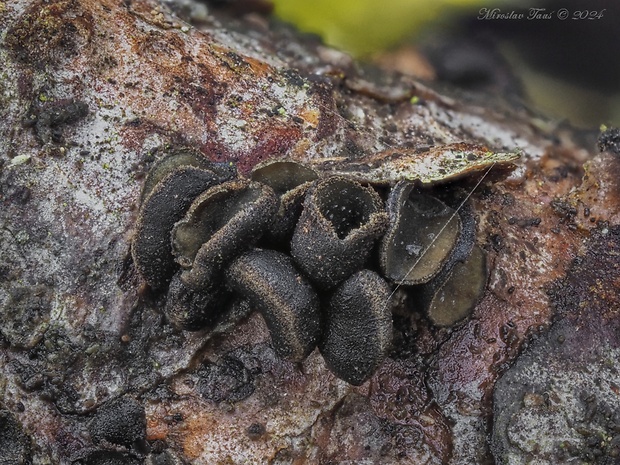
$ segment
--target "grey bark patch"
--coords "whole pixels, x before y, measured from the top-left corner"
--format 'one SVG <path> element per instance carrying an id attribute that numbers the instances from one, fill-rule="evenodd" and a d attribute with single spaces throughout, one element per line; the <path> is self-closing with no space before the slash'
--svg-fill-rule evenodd
<path id="1" fill-rule="evenodd" d="M 82 465 L 138 465 L 143 462 L 128 454 L 115 451 L 99 450 L 91 453 L 84 459 L 77 462 Z"/>
<path id="2" fill-rule="evenodd" d="M 52 290 L 46 286 L 39 285 L 33 286 L 16 287 L 10 291 L 10 296 L 1 310 L 0 331 L 14 348 L 29 349 L 35 346 L 41 339 L 49 324 L 52 305 Z"/>
<path id="3" fill-rule="evenodd" d="M 217 403 L 225 401 L 232 402 L 238 402 L 248 397 L 254 392 L 255 386 L 255 377 L 253 372 L 245 366 L 241 360 L 232 356 L 226 356 L 218 363 L 213 363 L 207 362 L 203 366 L 197 373 L 198 379 L 197 390 L 202 397 Z"/>
<path id="4" fill-rule="evenodd" d="M 0 410 L 0 465 L 24 465 L 29 462 L 30 448 L 29 441 L 15 417 L 7 410 Z"/>
<path id="5" fill-rule="evenodd" d="M 493 454 L 498 464 L 507 465 L 527 463 L 532 460 L 542 464 L 573 463 L 616 463 L 620 454 L 620 407 L 618 403 L 620 388 L 620 375 L 616 362 L 620 356 L 620 322 L 617 317 L 620 294 L 600 285 L 603 276 L 609 284 L 620 280 L 620 268 L 617 258 L 620 251 L 620 227 L 615 227 L 595 233 L 586 245 L 586 255 L 576 258 L 565 279 L 557 283 L 549 294 L 557 309 L 558 319 L 546 333 L 533 340 L 507 372 L 495 384 L 493 399 L 494 416 L 491 445 Z"/>

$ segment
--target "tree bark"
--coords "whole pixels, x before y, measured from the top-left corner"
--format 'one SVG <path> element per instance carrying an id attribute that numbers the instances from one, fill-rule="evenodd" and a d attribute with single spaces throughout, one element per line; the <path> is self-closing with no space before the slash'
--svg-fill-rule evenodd
<path id="1" fill-rule="evenodd" d="M 618 135 L 611 130 L 602 138 L 601 151 L 570 128 L 542 123 L 521 106 L 492 96 L 472 99 L 457 90 L 434 90 L 431 84 L 384 72 L 372 77 L 345 54 L 254 12 L 238 17 L 214 14 L 191 2 L 173 12 L 169 3 L 152 0 L 17 0 L 0 2 L 0 100 L 0 309 L 0 414 L 8 420 L 0 428 L 0 463 L 97 463 L 107 454 L 122 463 L 161 463 L 165 456 L 174 463 L 426 463 L 430 464 L 519 463 L 529 454 L 552 463 L 584 452 L 589 437 L 614 430 L 594 413 L 589 421 L 578 401 L 582 390 L 594 392 L 597 405 L 616 406 L 619 290 L 620 202 Z M 316 349 L 299 367 L 276 357 L 263 319 L 255 313 L 218 333 L 176 331 L 162 315 L 163 296 L 148 292 L 133 267 L 129 253 L 144 177 L 155 160 L 171 148 L 192 146 L 212 161 L 234 163 L 242 176 L 262 161 L 283 157 L 310 164 L 363 160 L 392 151 L 410 156 L 459 142 L 497 153 L 521 153 L 515 168 L 473 173 L 440 189 L 459 187 L 469 190 L 478 221 L 477 243 L 487 252 L 490 274 L 487 289 L 467 322 L 450 329 L 436 329 L 418 312 L 394 317 L 396 341 L 393 351 L 374 376 L 358 388 L 334 378 Z M 531 427 L 525 417 L 555 419 L 556 412 L 585 423 L 590 434 L 573 433 L 568 450 L 560 441 L 569 427 L 556 424 L 543 432 L 549 441 L 533 449 L 519 431 Z M 126 418 L 147 428 L 125 442 L 100 434 L 99 425 L 108 419 L 113 429 Z M 601 382 L 594 388 L 588 370 L 598 370 Z M 143 409 L 145 419 L 134 413 L 134 398 Z M 611 457 L 614 449 L 605 444 L 596 446 Z M 534 365 L 545 375 L 527 374 Z M 553 384 L 554 376 L 565 383 L 561 389 Z"/>

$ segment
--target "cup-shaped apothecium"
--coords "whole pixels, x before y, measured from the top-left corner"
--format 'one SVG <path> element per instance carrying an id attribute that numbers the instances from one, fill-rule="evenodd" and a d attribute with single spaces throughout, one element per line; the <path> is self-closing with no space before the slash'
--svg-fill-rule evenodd
<path id="1" fill-rule="evenodd" d="M 175 271 L 170 239 L 170 235 L 175 223 L 182 218 L 196 197 L 209 188 L 235 176 L 236 170 L 233 165 L 211 162 L 198 152 L 190 148 L 179 148 L 166 155 L 154 164 L 147 174 L 141 195 L 141 204 L 132 246 L 132 254 L 137 270 L 151 288 L 160 289 L 167 285 Z"/>
<path id="2" fill-rule="evenodd" d="M 427 282 L 439 273 L 449 258 L 461 233 L 461 220 L 454 210 L 435 197 L 415 191 L 413 183 L 404 181 L 398 183 L 391 191 L 388 201 L 388 209 L 390 217 L 390 226 L 382 240 L 380 248 L 380 264 L 385 277 L 398 284 L 413 285 Z"/>
<path id="3" fill-rule="evenodd" d="M 371 188 L 363 186 L 357 182 L 340 176 L 335 176 L 318 181 L 308 192 L 304 201 L 304 207 L 291 242 L 291 255 L 300 268 L 320 287 L 324 289 L 332 288 L 355 272 L 363 267 L 369 256 L 375 241 L 384 233 L 387 227 L 388 218 L 379 195 Z"/>
<path id="4" fill-rule="evenodd" d="M 164 310 L 170 323 L 182 330 L 197 330 L 237 320 L 253 308 L 261 313 L 271 333 L 273 348 L 280 357 L 301 363 L 317 345 L 330 369 L 341 379 L 358 386 L 375 372 L 388 353 L 392 340 L 391 285 L 404 286 L 435 326 L 449 326 L 466 319 L 484 290 L 487 276 L 484 252 L 475 245 L 476 220 L 464 198 L 454 189 L 438 198 L 416 189 L 412 182 L 400 181 L 390 191 L 386 207 L 375 189 L 343 175 L 320 174 L 302 164 L 286 160 L 271 160 L 254 168 L 249 179 L 238 176 L 232 164 L 212 162 L 192 149 L 177 149 L 154 164 L 145 181 L 132 249 L 136 270 L 155 292 L 167 292 Z M 229 310 L 242 300 L 245 310 L 228 320 Z M 371 258 L 374 245 L 380 239 L 378 253 Z"/>
<path id="5" fill-rule="evenodd" d="M 302 210 L 303 199 L 312 182 L 317 179 L 318 175 L 315 171 L 297 162 L 281 160 L 267 162 L 256 167 L 251 174 L 251 179 L 270 186 L 280 198 L 280 205 L 275 217 L 269 227 L 266 234 L 271 243 L 281 247 L 283 243 L 287 244 L 291 237 Z"/>
<path id="6" fill-rule="evenodd" d="M 176 222 L 183 218 L 186 211 L 197 196 L 218 182 L 216 175 L 210 171 L 190 166 L 182 166 L 175 169 L 155 185 L 142 203 L 132 244 L 132 254 L 135 266 L 142 277 L 152 289 L 158 289 L 166 286 L 175 271 L 175 267 L 170 239 L 171 232 Z"/>
<path id="7" fill-rule="evenodd" d="M 183 219 L 176 224 L 172 232 L 172 240 L 173 252 L 178 263 L 186 269 L 182 275 L 182 280 L 189 286 L 197 290 L 210 287 L 223 271 L 225 265 L 234 258 L 250 248 L 266 231 L 277 209 L 278 200 L 273 190 L 264 184 L 239 179 L 218 185 L 207 190 L 194 201 Z"/>

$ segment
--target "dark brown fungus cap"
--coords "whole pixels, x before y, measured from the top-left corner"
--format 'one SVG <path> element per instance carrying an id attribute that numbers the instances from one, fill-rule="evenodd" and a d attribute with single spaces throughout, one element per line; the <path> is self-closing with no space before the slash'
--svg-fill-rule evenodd
<path id="1" fill-rule="evenodd" d="M 436 278 L 441 280 L 442 276 L 446 276 L 453 266 L 468 259 L 476 241 L 477 224 L 475 215 L 471 203 L 467 201 L 467 192 L 459 189 L 451 189 L 438 194 L 441 201 L 457 212 L 460 220 L 461 229 L 456 242 L 453 248 Z"/>
<path id="2" fill-rule="evenodd" d="M 227 292 L 220 286 L 214 286 L 197 291 L 185 285 L 181 278 L 181 272 L 177 272 L 172 279 L 168 291 L 165 308 L 165 313 L 170 323 L 178 329 L 193 331 L 209 327 L 214 325 L 224 313 L 224 309 L 229 296 Z"/>
<path id="3" fill-rule="evenodd" d="M 177 168 L 185 166 L 190 166 L 210 171 L 222 182 L 229 180 L 236 176 L 236 169 L 234 165 L 227 163 L 215 163 L 207 160 L 203 154 L 191 148 L 179 148 L 163 157 L 154 164 L 150 169 L 145 180 L 141 196 L 142 201 L 149 195 L 152 190 L 160 181 Z"/>
<path id="4" fill-rule="evenodd" d="M 85 465 L 138 465 L 144 462 L 129 454 L 123 452 L 104 449 L 90 452 L 83 460 L 77 462 L 73 462 Z"/>
<path id="5" fill-rule="evenodd" d="M 297 362 L 304 360 L 317 344 L 320 328 L 319 299 L 309 282 L 296 270 L 290 257 L 282 253 L 270 250 L 255 249 L 239 257 L 233 261 L 226 273 L 229 284 L 235 291 L 245 297 L 263 315 L 271 334 L 273 346 L 278 356 Z"/>
<path id="6" fill-rule="evenodd" d="M 384 275 L 392 281 L 400 284 L 411 285 L 427 282 L 438 274 L 449 258 L 461 232 L 461 221 L 455 210 L 449 207 L 435 197 L 414 191 L 414 184 L 402 180 L 392 189 L 388 202 L 388 209 L 390 216 L 390 226 L 381 243 L 380 252 L 380 264 Z"/>
<path id="7" fill-rule="evenodd" d="M 327 289 L 333 287 L 364 266 L 375 242 L 385 231 L 388 223 L 388 217 L 383 208 L 383 203 L 378 195 L 373 189 L 343 177 L 331 177 L 319 181 L 310 189 L 304 201 L 303 211 L 295 229 L 291 244 L 291 254 L 296 262 L 309 277 L 321 287 Z"/>
<path id="8" fill-rule="evenodd" d="M 455 194 L 453 190 L 450 195 L 441 197 L 441 200 L 445 202 L 449 207 L 457 211 L 461 225 L 461 230 L 456 243 L 444 268 L 451 268 L 455 263 L 467 260 L 475 244 L 477 228 L 476 218 L 471 203 L 464 200 L 468 194 L 462 190 Z"/>
<path id="9" fill-rule="evenodd" d="M 98 443 L 104 440 L 114 444 L 129 446 L 145 438 L 146 434 L 146 422 L 145 411 L 143 405 L 134 399 L 129 397 L 121 397 L 105 404 L 98 409 L 88 426 L 89 431 L 95 443 Z"/>
<path id="10" fill-rule="evenodd" d="M 270 240 L 275 243 L 287 242 L 293 232 L 296 223 L 301 213 L 303 199 L 312 182 L 317 179 L 318 175 L 315 171 L 296 162 L 279 160 L 265 163 L 260 165 L 253 171 L 251 176 L 252 180 L 268 185 L 280 196 L 280 204 L 277 214 L 269 228 L 268 233 Z"/>
<path id="11" fill-rule="evenodd" d="M 392 324 L 390 298 L 391 289 L 387 282 L 374 272 L 367 270 L 363 270 L 354 274 L 336 289 L 328 304 L 324 335 L 319 348 L 330 370 L 340 378 L 354 385 L 359 385 L 370 378 L 385 358 L 392 342 Z"/>
<path id="12" fill-rule="evenodd" d="M 315 171 L 299 163 L 291 161 L 278 160 L 265 163 L 258 165 L 253 171 L 251 175 L 251 180 L 266 184 L 273 188 L 277 194 L 282 195 L 302 184 L 307 182 L 316 180 L 318 176 Z"/>
<path id="13" fill-rule="evenodd" d="M 278 200 L 273 190 L 266 185 L 245 180 L 236 180 L 224 183 L 211 188 L 196 198 L 184 218 L 175 225 L 172 235 L 172 245 L 177 262 L 187 269 L 183 272 L 182 279 L 186 285 L 198 290 L 212 287 L 228 262 L 251 247 L 263 234 L 272 220 L 278 206 Z"/>
<path id="14" fill-rule="evenodd" d="M 444 327 L 453 325 L 463 320 L 470 315 L 474 307 L 486 289 L 487 274 L 486 255 L 476 244 L 471 251 L 469 258 L 465 261 L 456 262 L 452 268 L 443 272 L 435 279 L 423 287 L 420 294 L 428 317 L 434 325 Z"/>
<path id="15" fill-rule="evenodd" d="M 168 283 L 175 269 L 170 240 L 170 234 L 175 223 L 181 219 L 195 198 L 202 192 L 219 182 L 217 177 L 212 172 L 189 166 L 183 166 L 175 169 L 161 180 L 144 200 L 138 217 L 135 234 L 132 244 L 132 254 L 137 270 L 146 282 L 154 289 L 164 286 Z"/>
<path id="16" fill-rule="evenodd" d="M 458 211 L 462 226 L 461 232 L 451 253 L 439 274 L 429 282 L 416 289 L 416 295 L 430 320 L 437 326 L 450 326 L 463 320 L 470 314 L 485 288 L 487 277 L 486 259 L 484 257 L 484 252 L 475 245 L 476 233 L 476 221 L 471 204 L 465 201 L 467 192 L 452 190 L 441 197 L 448 205 Z"/>

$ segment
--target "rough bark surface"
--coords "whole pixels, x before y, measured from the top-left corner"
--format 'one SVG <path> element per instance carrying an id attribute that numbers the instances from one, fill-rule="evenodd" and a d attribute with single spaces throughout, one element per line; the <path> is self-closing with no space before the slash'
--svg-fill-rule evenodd
<path id="1" fill-rule="evenodd" d="M 368 77 L 344 54 L 254 13 L 236 18 L 209 15 L 200 4 L 185 2 L 175 11 L 153 0 L 13 0 L 0 2 L 0 463 L 347 463 L 458 464 L 509 463 L 613 460 L 618 455 L 617 425 L 587 405 L 608 406 L 614 419 L 618 403 L 618 323 L 620 192 L 620 153 L 610 133 L 602 152 L 570 130 L 539 121 L 523 108 L 496 100 L 434 90 L 414 80 L 388 74 Z M 262 160 L 280 156 L 308 161 L 338 157 L 359 158 L 394 148 L 410 150 L 463 142 L 523 154 L 515 171 L 492 171 L 471 196 L 478 216 L 478 244 L 489 254 L 489 286 L 469 321 L 451 330 L 436 330 L 419 313 L 395 315 L 395 349 L 376 374 L 359 388 L 334 378 L 316 350 L 300 367 L 276 358 L 263 319 L 257 313 L 218 333 L 175 331 L 162 316 L 162 297 L 146 291 L 132 266 L 129 250 L 144 174 L 169 147 L 193 146 L 215 161 L 232 161 L 242 174 Z M 539 432 L 550 439 L 541 446 L 524 432 L 542 418 L 558 427 Z M 480 175 L 456 183 L 472 190 Z M 519 357 L 524 341 L 533 340 Z"/>

